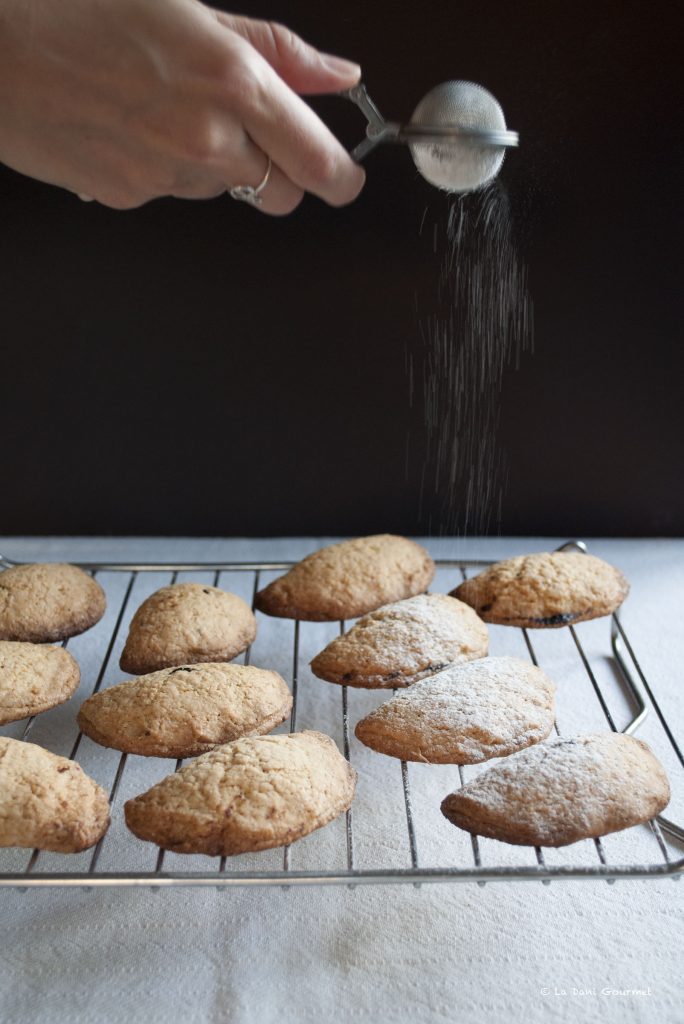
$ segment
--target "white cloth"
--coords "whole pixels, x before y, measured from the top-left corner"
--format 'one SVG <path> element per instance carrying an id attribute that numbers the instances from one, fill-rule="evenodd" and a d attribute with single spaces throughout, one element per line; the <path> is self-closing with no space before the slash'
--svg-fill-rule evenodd
<path id="1" fill-rule="evenodd" d="M 333 1021 L 426 1022 L 602 1022 L 681 1020 L 681 883 L 664 881 L 604 882 L 467 884 L 311 889 L 148 890 L 1 890 L 2 936 L 0 947 L 0 1019 L 7 1024 L 97 1024 L 101 1022 L 282 1024 Z M 621 615 L 639 660 L 676 735 L 681 738 L 684 719 L 682 596 L 684 589 L 684 541 L 596 541 L 589 550 L 624 568 L 633 588 Z M 249 560 L 298 558 L 321 544 L 319 540 L 11 539 L 0 543 L 2 553 L 26 560 Z M 354 813 L 357 866 L 409 865 L 399 766 L 352 741 L 352 761 L 361 773 Z M 472 863 L 469 838 L 441 819 L 438 800 L 455 784 L 455 768 L 410 766 L 421 863 Z M 540 662 L 559 683 L 559 726 L 564 733 L 608 727 L 565 629 L 532 634 Z M 169 762 L 133 758 L 127 767 L 99 867 L 152 870 L 155 850 L 128 837 L 120 817 L 123 801 L 169 771 Z M 303 626 L 297 728 L 319 727 L 341 740 L 340 690 L 311 678 L 306 664 L 336 626 Z M 110 620 L 69 644 L 84 668 L 82 690 L 72 702 L 37 719 L 31 738 L 61 752 L 74 733 L 74 710 L 93 685 L 97 647 L 111 624 Z M 605 620 L 578 628 L 619 726 L 629 720 L 630 710 L 611 669 L 608 624 Z M 554 539 L 427 540 L 434 556 L 494 558 L 555 547 Z M 344 828 L 341 820 L 292 847 L 292 867 L 344 867 Z M 291 622 L 262 622 L 251 662 L 291 673 Z M 659 861 L 659 852 L 647 828 L 605 839 L 606 856 L 613 862 Z M 681 775 L 653 713 L 642 731 L 668 768 L 675 795 L 668 814 L 684 821 Z M 110 787 L 118 756 L 84 740 L 79 756 L 87 771 Z M 484 863 L 530 863 L 530 851 L 482 842 Z M 520 631 L 492 628 L 492 653 L 523 653 Z M 597 858 L 592 843 L 549 853 L 549 862 Z M 351 724 L 383 698 L 375 694 L 350 693 Z M 18 870 L 26 855 L 2 852 L 0 870 Z M 277 864 L 282 853 L 268 852 L 240 864 Z M 116 681 L 121 636 L 103 685 Z M 446 589 L 459 581 L 455 572 L 441 573 L 435 589 Z M 188 867 L 182 858 L 167 856 L 167 869 Z M 248 585 L 232 576 L 221 585 Z M 683 852 L 671 843 L 670 854 L 676 860 Z M 131 596 L 131 613 L 143 590 Z M 139 584 L 154 590 L 156 579 Z"/>

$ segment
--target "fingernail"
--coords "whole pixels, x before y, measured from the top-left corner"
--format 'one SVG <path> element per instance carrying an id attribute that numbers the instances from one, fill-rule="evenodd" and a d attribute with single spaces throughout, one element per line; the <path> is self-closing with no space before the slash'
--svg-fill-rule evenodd
<path id="1" fill-rule="evenodd" d="M 328 54 L 321 54 L 321 59 L 324 65 L 330 70 L 337 74 L 351 77 L 360 78 L 361 74 L 361 69 L 359 65 L 353 62 Z"/>

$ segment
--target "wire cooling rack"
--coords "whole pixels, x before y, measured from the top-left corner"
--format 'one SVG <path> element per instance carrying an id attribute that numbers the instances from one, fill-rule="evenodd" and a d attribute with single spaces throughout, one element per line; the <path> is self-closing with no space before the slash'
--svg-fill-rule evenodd
<path id="1" fill-rule="evenodd" d="M 434 772 L 442 783 L 442 797 L 487 766 L 451 767 L 409 764 L 368 751 L 353 741 L 353 723 L 390 695 L 385 691 L 359 691 L 320 682 L 310 674 L 305 662 L 332 638 L 320 630 L 344 631 L 348 624 L 318 624 L 259 617 L 259 638 L 270 640 L 271 662 L 258 664 L 280 670 L 293 690 L 291 719 L 280 731 L 317 727 L 335 736 L 360 775 L 359 791 L 367 771 L 370 781 L 343 818 L 293 846 L 229 859 L 174 855 L 140 842 L 124 829 L 122 809 L 124 798 L 145 790 L 175 767 L 165 760 L 132 756 L 101 748 L 78 732 L 74 713 L 83 698 L 120 679 L 117 663 L 130 617 L 143 598 L 162 585 L 182 579 L 213 583 L 252 599 L 260 587 L 292 566 L 290 562 L 250 562 L 151 564 L 77 562 L 104 585 L 108 598 L 107 616 L 91 632 L 67 642 L 82 666 L 82 685 L 75 699 L 38 717 L 3 728 L 0 733 L 34 741 L 79 761 L 87 772 L 108 789 L 113 821 L 109 831 L 94 848 L 76 856 L 15 849 L 0 851 L 0 885 L 24 887 L 71 886 L 247 886 L 446 882 L 520 880 L 603 879 L 611 883 L 618 879 L 678 877 L 684 869 L 683 830 L 666 817 L 601 839 L 583 841 L 558 850 L 512 846 L 460 832 L 440 816 Z M 617 613 L 609 619 L 555 630 L 532 631 L 490 626 L 493 652 L 526 655 L 560 683 L 556 732 L 573 733 L 606 729 L 631 733 L 641 729 L 667 768 L 675 796 L 684 759 Z M 437 560 L 436 590 L 446 590 L 489 564 L 490 560 Z M 562 547 L 587 551 L 583 543 L 572 541 Z M 251 647 L 240 660 L 249 664 L 255 650 Z M 20 563 L 0 557 L 3 568 Z"/>

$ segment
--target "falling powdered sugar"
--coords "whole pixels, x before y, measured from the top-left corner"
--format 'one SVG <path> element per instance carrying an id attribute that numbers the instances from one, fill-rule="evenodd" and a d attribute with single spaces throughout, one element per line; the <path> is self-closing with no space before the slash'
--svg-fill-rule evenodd
<path id="1" fill-rule="evenodd" d="M 437 286 L 430 305 L 423 294 L 415 297 L 422 344 L 418 353 L 407 357 L 411 402 L 417 401 L 425 409 L 424 440 L 419 456 L 422 461 L 419 516 L 423 516 L 424 505 L 430 502 L 429 530 L 443 534 L 487 533 L 500 519 L 506 472 L 498 439 L 501 391 L 506 368 L 519 366 L 521 354 L 533 348 L 532 305 L 527 286 L 527 272 L 517 253 L 506 192 L 498 181 L 486 189 L 450 200 L 445 228 L 435 223 L 432 238 L 433 255 L 439 258 Z"/>

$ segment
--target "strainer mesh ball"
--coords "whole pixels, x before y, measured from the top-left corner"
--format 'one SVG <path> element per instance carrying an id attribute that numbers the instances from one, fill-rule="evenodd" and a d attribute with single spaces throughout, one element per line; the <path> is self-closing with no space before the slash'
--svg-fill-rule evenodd
<path id="1" fill-rule="evenodd" d="M 503 162 L 505 151 L 503 147 L 479 144 L 471 139 L 464 138 L 450 143 L 411 143 L 410 148 L 414 162 L 419 172 L 430 184 L 449 192 L 466 192 L 479 188 L 497 176 Z M 410 123 L 428 126 L 454 125 L 467 128 L 506 130 L 506 124 L 503 112 L 497 100 L 483 87 L 467 81 L 452 81 L 436 86 L 423 98 L 414 111 Z"/>

